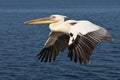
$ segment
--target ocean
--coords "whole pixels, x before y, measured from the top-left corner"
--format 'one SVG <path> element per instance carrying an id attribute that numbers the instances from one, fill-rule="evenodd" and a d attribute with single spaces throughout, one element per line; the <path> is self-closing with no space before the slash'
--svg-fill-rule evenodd
<path id="1" fill-rule="evenodd" d="M 108 8 L 108 6 L 99 6 L 95 7 L 95 6 L 90 7 L 92 4 L 83 7 L 79 6 L 79 3 L 75 3 L 77 7 L 72 7 L 75 5 L 69 6 L 73 3 L 72 2 L 62 6 L 58 7 L 49 7 L 52 3 L 52 2 L 48 4 L 49 6 L 47 7 L 43 7 L 47 5 L 41 5 L 40 8 L 36 6 L 34 7 L 31 6 L 32 2 L 27 6 L 23 6 L 28 3 L 26 2 L 22 5 L 24 2 L 24 0 L 21 4 L 20 4 L 16 2 L 15 4 L 14 1 L 12 6 L 12 2 L 10 3 L 5 4 L 5 1 L 3 3 L 1 8 L 0 9 L 0 80 L 120 80 L 120 7 L 118 6 L 109 6 L 111 5 L 110 3 Z M 93 53 L 91 59 L 91 63 L 86 65 L 81 65 L 78 63 L 74 63 L 69 60 L 69 58 L 67 58 L 68 50 L 66 50 L 58 55 L 56 60 L 55 62 L 47 63 L 40 62 L 36 57 L 42 48 L 47 38 L 50 31 L 48 27 L 48 25 L 25 25 L 24 22 L 25 21 L 32 19 L 51 16 L 50 15 L 54 14 L 60 14 L 69 17 L 65 20 L 69 19 L 84 20 L 88 20 L 107 29 L 111 34 L 115 41 L 111 43 L 104 41 L 98 44 Z M 40 4 L 36 2 L 37 6 L 38 5 Z M 6 5 L 9 4 L 6 8 Z M 65 2 L 60 2 L 63 3 Z"/>

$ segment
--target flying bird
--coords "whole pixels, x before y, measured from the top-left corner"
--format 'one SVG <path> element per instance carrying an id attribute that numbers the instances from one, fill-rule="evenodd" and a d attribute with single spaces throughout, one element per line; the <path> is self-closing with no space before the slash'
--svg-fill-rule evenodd
<path id="1" fill-rule="evenodd" d="M 68 53 L 68 57 L 69 57 L 71 61 L 78 62 L 80 62 L 80 64 L 86 64 L 90 62 L 90 60 L 92 53 L 95 48 L 97 44 L 103 40 L 105 40 L 112 43 L 113 39 L 107 30 L 104 28 L 89 21 L 85 20 L 67 20 L 65 21 L 66 16 L 60 15 L 51 15 L 50 17 L 42 18 L 31 20 L 24 22 L 26 24 L 50 24 L 49 27 L 49 28 L 51 31 L 45 44 L 41 51 L 38 55 L 38 59 L 39 58 L 41 62 L 48 62 L 55 61 L 56 57 L 59 53 L 59 52 L 63 52 L 67 47 L 69 51 Z"/>

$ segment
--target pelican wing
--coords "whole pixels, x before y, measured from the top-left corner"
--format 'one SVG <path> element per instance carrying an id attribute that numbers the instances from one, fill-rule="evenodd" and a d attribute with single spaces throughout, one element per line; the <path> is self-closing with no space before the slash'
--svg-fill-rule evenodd
<path id="1" fill-rule="evenodd" d="M 106 31 L 104 28 L 99 28 L 101 29 L 94 31 L 86 33 L 88 34 L 82 35 L 83 34 L 77 35 L 77 37 L 76 38 L 70 46 L 68 47 L 69 51 L 68 58 L 69 56 L 72 61 L 74 59 L 75 64 L 78 60 L 79 60 L 81 64 L 84 64 L 89 63 L 91 55 L 93 51 L 96 46 L 102 39 L 106 40 L 111 41 L 113 40 L 109 33 L 107 32 Z"/>
<path id="2" fill-rule="evenodd" d="M 68 48 L 69 36 L 69 35 L 63 33 L 57 32 L 50 32 L 48 39 L 45 44 L 43 48 L 39 54 L 38 53 L 39 58 L 41 61 L 42 63 L 42 61 L 47 62 L 48 60 L 50 63 L 53 58 L 53 62 L 56 58 L 56 57 L 60 51 L 63 51 L 67 46 Z"/>

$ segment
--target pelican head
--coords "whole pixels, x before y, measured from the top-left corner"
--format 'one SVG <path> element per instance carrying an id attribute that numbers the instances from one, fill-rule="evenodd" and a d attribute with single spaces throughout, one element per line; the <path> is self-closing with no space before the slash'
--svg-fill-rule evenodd
<path id="1" fill-rule="evenodd" d="M 35 19 L 24 22 L 24 24 L 48 24 L 57 23 L 64 22 L 64 20 L 66 17 L 67 16 L 59 15 L 52 15 L 49 17 L 43 18 Z"/>

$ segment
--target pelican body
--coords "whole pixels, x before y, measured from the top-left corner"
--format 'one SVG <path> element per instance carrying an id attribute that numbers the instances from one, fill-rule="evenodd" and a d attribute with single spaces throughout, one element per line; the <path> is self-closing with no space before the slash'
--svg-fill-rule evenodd
<path id="1" fill-rule="evenodd" d="M 26 21 L 25 24 L 50 24 L 49 27 L 49 28 L 51 31 L 48 37 L 48 39 L 45 44 L 43 48 L 39 54 L 38 55 L 38 59 L 40 59 L 42 63 L 43 61 L 46 62 L 48 61 L 51 62 L 52 60 L 55 61 L 56 57 L 59 53 L 60 52 L 64 51 L 67 47 L 69 51 L 68 56 L 70 59 L 71 60 L 75 62 L 75 63 L 79 61 L 81 65 L 82 64 L 86 64 L 90 62 L 91 55 L 97 44 L 103 40 L 105 40 L 111 42 L 113 41 L 113 39 L 107 30 L 104 28 L 89 21 L 85 20 L 67 20 L 65 21 L 66 16 L 60 15 L 51 15 L 50 17 L 37 19 Z"/>

